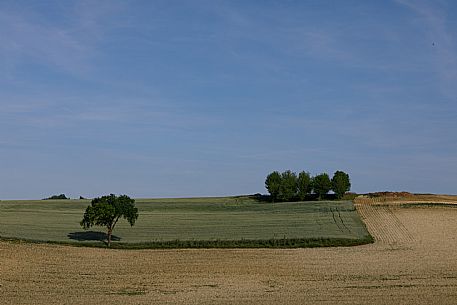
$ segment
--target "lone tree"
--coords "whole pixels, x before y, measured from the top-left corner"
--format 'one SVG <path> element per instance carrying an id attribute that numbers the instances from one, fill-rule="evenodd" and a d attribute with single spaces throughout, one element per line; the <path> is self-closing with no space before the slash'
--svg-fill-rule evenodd
<path id="1" fill-rule="evenodd" d="M 122 195 L 118 197 L 113 194 L 93 199 L 90 204 L 86 209 L 80 225 L 86 230 L 93 226 L 102 226 L 107 228 L 107 243 L 110 248 L 112 233 L 117 222 L 122 217 L 128 221 L 131 226 L 133 226 L 138 217 L 138 210 L 135 206 L 135 200 L 125 195 Z"/>
<path id="2" fill-rule="evenodd" d="M 331 189 L 332 188 L 332 184 L 329 177 L 327 173 L 324 173 L 317 175 L 313 178 L 313 183 L 312 181 L 314 191 L 318 196 L 318 200 L 322 199 L 323 195 L 327 194 Z"/>
<path id="3" fill-rule="evenodd" d="M 289 201 L 293 200 L 297 193 L 297 177 L 295 173 L 289 170 L 287 170 L 281 174 L 281 180 L 280 187 L 279 198 L 284 201 Z"/>
<path id="4" fill-rule="evenodd" d="M 350 181 L 349 176 L 348 174 L 342 171 L 336 171 L 333 176 L 332 181 L 331 179 L 332 185 L 332 189 L 338 199 L 341 199 L 346 192 L 350 190 L 351 185 Z"/>
<path id="5" fill-rule="evenodd" d="M 267 176 L 265 182 L 265 186 L 269 193 L 273 202 L 277 199 L 280 191 L 281 181 L 281 176 L 278 171 L 274 171 Z"/>
<path id="6" fill-rule="evenodd" d="M 297 181 L 298 189 L 298 196 L 300 200 L 304 200 L 306 197 L 306 195 L 310 194 L 312 190 L 311 179 L 310 174 L 307 172 L 303 171 L 299 173 Z"/>

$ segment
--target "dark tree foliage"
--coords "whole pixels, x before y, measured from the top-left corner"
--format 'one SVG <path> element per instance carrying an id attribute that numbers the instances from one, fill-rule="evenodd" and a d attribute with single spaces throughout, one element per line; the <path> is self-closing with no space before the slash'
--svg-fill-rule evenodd
<path id="1" fill-rule="evenodd" d="M 67 199 L 71 199 L 65 196 L 67 195 L 63 194 L 59 194 L 61 195 L 54 195 L 50 197 L 43 199 L 44 200 L 54 200 Z"/>
<path id="2" fill-rule="evenodd" d="M 297 181 L 298 196 L 300 200 L 304 200 L 308 194 L 310 194 L 312 190 L 311 179 L 311 175 L 307 172 L 303 171 L 299 173 Z"/>
<path id="3" fill-rule="evenodd" d="M 332 189 L 338 199 L 341 199 L 345 193 L 349 191 L 351 186 L 350 179 L 348 174 L 342 171 L 336 171 L 333 176 L 332 181 L 331 179 L 332 185 Z"/>
<path id="4" fill-rule="evenodd" d="M 107 228 L 108 243 L 108 247 L 110 247 L 112 234 L 115 226 L 121 217 L 127 220 L 131 226 L 133 226 L 138 217 L 138 210 L 135 206 L 135 200 L 125 195 L 122 195 L 118 197 L 113 194 L 96 198 L 91 201 L 91 205 L 87 207 L 80 225 L 86 230 L 93 226 L 102 226 Z"/>
<path id="5" fill-rule="evenodd" d="M 295 173 L 289 170 L 287 170 L 281 174 L 281 182 L 280 189 L 279 198 L 284 201 L 289 201 L 293 200 L 296 196 L 297 192 L 297 177 Z"/>
<path id="6" fill-rule="evenodd" d="M 273 202 L 278 199 L 279 191 L 280 193 L 281 179 L 281 175 L 276 170 L 268 175 L 265 181 L 265 186 L 269 193 Z"/>
<path id="7" fill-rule="evenodd" d="M 331 190 L 332 186 L 332 184 L 328 174 L 326 173 L 321 173 L 323 174 L 316 175 L 313 179 L 312 183 L 314 192 L 318 195 L 319 200 Z"/>

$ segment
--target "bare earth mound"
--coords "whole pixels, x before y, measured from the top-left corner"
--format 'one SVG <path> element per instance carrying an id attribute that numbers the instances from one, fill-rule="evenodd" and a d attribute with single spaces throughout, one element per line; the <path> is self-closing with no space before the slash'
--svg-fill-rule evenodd
<path id="1" fill-rule="evenodd" d="M 407 192 L 378 192 L 376 193 L 370 193 L 365 195 L 359 196 L 354 199 L 354 203 L 359 204 L 380 204 L 388 203 L 389 205 L 396 204 L 420 203 L 441 204 L 457 204 L 457 195 L 446 195 L 424 194 L 414 194 Z"/>
<path id="2" fill-rule="evenodd" d="M 449 206 L 423 207 L 409 207 L 357 204 L 358 209 L 368 228 L 375 238 L 375 244 L 346 248 L 327 248 L 276 250 L 265 249 L 233 250 L 222 249 L 202 250 L 114 250 L 0 242 L 0 295 L 2 304 L 240 304 L 457 304 L 457 208 Z"/>

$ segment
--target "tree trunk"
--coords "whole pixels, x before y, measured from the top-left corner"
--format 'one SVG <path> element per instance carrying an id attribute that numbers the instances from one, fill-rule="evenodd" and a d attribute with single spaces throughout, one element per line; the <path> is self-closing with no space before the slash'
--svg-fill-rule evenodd
<path id="1" fill-rule="evenodd" d="M 110 247 L 111 243 L 112 234 L 112 230 L 110 227 L 108 230 L 108 242 L 107 240 L 108 244 L 108 247 Z"/>

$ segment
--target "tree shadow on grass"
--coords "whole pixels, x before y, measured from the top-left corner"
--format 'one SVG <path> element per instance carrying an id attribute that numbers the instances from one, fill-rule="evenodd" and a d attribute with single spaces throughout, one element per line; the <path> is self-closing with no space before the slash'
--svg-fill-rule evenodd
<path id="1" fill-rule="evenodd" d="M 67 235 L 69 239 L 70 239 L 78 241 L 101 241 L 106 243 L 107 239 L 107 234 L 103 232 L 93 231 L 81 231 L 77 232 L 72 232 Z M 112 241 L 117 241 L 121 240 L 121 238 L 117 236 L 113 235 L 112 236 Z"/>

